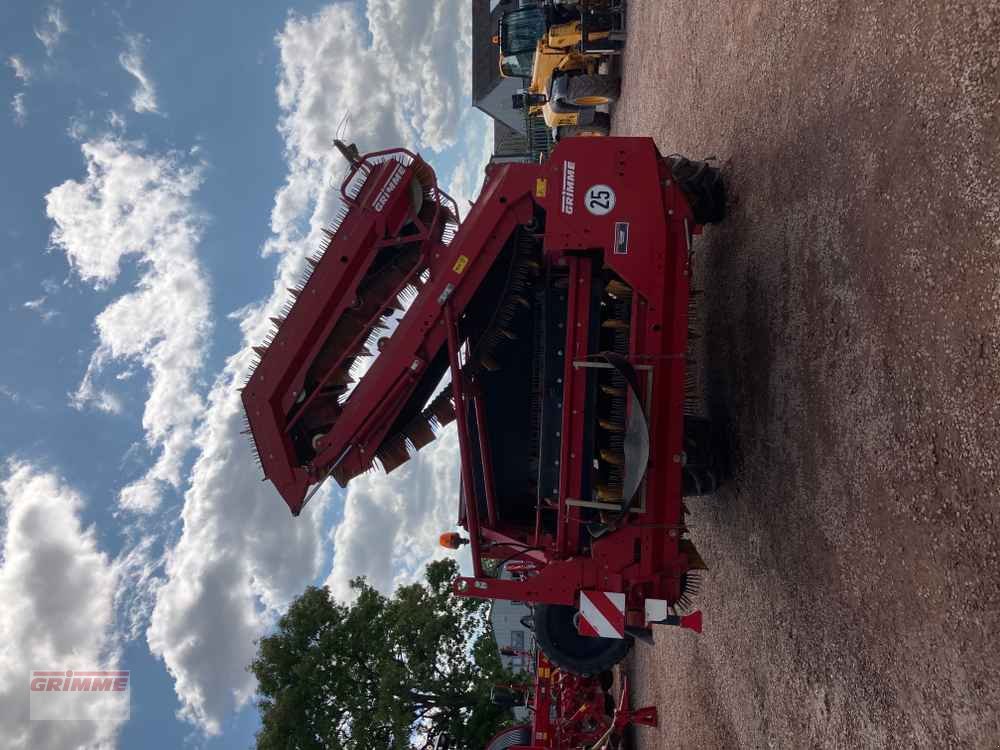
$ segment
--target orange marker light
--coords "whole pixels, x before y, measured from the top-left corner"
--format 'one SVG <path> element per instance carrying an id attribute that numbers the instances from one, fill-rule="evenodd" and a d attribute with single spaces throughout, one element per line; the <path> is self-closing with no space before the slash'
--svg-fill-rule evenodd
<path id="1" fill-rule="evenodd" d="M 463 538 L 458 532 L 447 532 L 440 535 L 439 540 L 439 544 L 444 548 L 456 550 L 460 548 L 463 544 L 467 544 L 470 540 Z"/>

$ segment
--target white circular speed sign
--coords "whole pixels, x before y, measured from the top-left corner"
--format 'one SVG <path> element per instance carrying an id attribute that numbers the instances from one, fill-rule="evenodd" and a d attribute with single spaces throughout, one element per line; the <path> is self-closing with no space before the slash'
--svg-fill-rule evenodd
<path id="1" fill-rule="evenodd" d="M 584 198 L 584 204 L 587 210 L 594 215 L 601 216 L 608 214 L 614 209 L 616 201 L 616 196 L 614 190 L 608 185 L 600 184 L 590 187 L 587 191 Z"/>

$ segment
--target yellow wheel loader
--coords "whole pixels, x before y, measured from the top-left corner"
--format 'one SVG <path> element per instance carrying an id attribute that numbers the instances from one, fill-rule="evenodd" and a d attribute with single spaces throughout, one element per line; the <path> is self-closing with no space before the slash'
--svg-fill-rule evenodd
<path id="1" fill-rule="evenodd" d="M 570 135 L 607 135 L 610 127 L 609 114 L 596 111 L 596 107 L 614 102 L 620 92 L 620 79 L 605 72 L 612 56 L 620 53 L 624 45 L 624 3 L 611 0 L 580 0 L 574 3 L 562 3 L 549 0 L 541 4 L 504 13 L 499 23 L 500 69 L 502 76 L 522 78 L 527 84 L 523 93 L 514 96 L 514 106 L 542 116 L 557 140 Z"/>

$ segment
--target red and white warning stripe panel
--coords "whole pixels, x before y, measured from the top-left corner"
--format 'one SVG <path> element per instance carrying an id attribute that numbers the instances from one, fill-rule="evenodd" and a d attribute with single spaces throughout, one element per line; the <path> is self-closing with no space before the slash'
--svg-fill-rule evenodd
<path id="1" fill-rule="evenodd" d="M 578 624 L 578 631 L 580 635 L 593 637 L 616 638 L 620 639 L 625 637 L 625 593 L 620 593 L 593 591 L 582 591 L 580 595 L 580 616 Z"/>

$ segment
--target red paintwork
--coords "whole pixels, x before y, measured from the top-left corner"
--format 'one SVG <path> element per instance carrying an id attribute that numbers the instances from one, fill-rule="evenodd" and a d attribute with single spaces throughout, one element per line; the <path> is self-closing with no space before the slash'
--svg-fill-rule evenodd
<path id="1" fill-rule="evenodd" d="M 540 650 L 537 655 L 535 679 L 529 696 L 532 709 L 531 744 L 514 746 L 509 750 L 568 750 L 572 748 L 591 747 L 611 729 L 620 734 L 628 724 L 657 725 L 657 713 L 655 707 L 645 707 L 633 711 L 629 707 L 629 689 L 627 679 L 624 675 L 613 715 L 605 714 L 605 692 L 597 677 L 582 677 L 554 668 Z"/>
<path id="2" fill-rule="evenodd" d="M 325 466 L 319 462 L 309 466 L 298 466 L 288 432 L 296 421 L 286 417 L 302 389 L 306 372 L 317 357 L 329 333 L 354 300 L 358 285 L 379 248 L 396 237 L 408 220 L 414 220 L 409 201 L 409 186 L 419 162 L 417 157 L 404 149 L 366 155 L 362 164 L 352 169 L 341 190 L 348 210 L 337 231 L 329 234 L 321 258 L 303 288 L 293 293 L 296 301 L 265 351 L 258 350 L 261 359 L 243 390 L 242 400 L 265 476 L 275 485 L 294 514 L 298 515 L 309 486 L 322 478 Z M 421 241 L 423 254 L 429 254 L 446 221 L 449 198 L 438 191 L 441 206 L 418 235 L 407 237 L 408 241 Z M 403 178 L 380 211 L 373 207 L 397 165 L 406 164 Z M 359 418 L 356 408 L 348 416 L 346 408 L 336 424 L 356 435 L 370 419 Z M 319 389 L 315 390 L 298 413 L 303 415 Z M 331 373 L 339 362 L 329 362 Z M 427 187 L 436 192 L 436 183 Z"/>
<path id="3" fill-rule="evenodd" d="M 460 521 L 469 530 L 476 575 L 456 581 L 458 595 L 575 605 L 581 589 L 626 593 L 629 626 L 644 627 L 643 599 L 658 598 L 676 602 L 688 561 L 677 545 L 683 528 L 681 497 L 682 412 L 690 271 L 689 256 L 690 235 L 699 233 L 686 197 L 670 179 L 670 168 L 649 138 L 564 139 L 544 164 L 491 164 L 483 190 L 449 245 L 436 239 L 449 212 L 438 210 L 421 236 L 421 254 L 431 274 L 387 344 L 341 408 L 333 428 L 318 440 L 317 455 L 306 465 L 297 465 L 286 417 L 323 342 L 349 304 L 377 249 L 413 218 L 406 195 L 414 170 L 420 166 L 424 183 L 434 174 L 411 154 L 401 151 L 380 154 L 406 162 L 403 178 L 380 212 L 373 205 L 392 175 L 396 161 L 376 164 L 370 155 L 363 158 L 364 169 L 370 172 L 359 193 L 345 192 L 349 212 L 242 394 L 266 477 L 273 482 L 295 515 L 300 511 L 309 486 L 323 479 L 336 466 L 351 477 L 371 467 L 375 452 L 432 358 L 446 346 L 452 370 L 466 500 Z M 557 514 L 556 535 L 545 533 L 539 517 L 529 528 L 505 523 L 489 484 L 486 519 L 480 518 L 469 458 L 471 450 L 465 404 L 477 395 L 477 384 L 460 372 L 460 342 L 455 325 L 513 230 L 532 221 L 535 204 L 545 209 L 544 262 L 568 267 L 569 287 L 559 499 L 539 512 Z M 586 334 L 590 305 L 588 293 L 592 265 L 582 258 L 599 257 L 634 289 L 629 363 L 638 369 L 642 388 L 653 378 L 649 408 L 650 458 L 645 478 L 646 510 L 583 550 L 580 545 L 580 516 L 565 500 L 579 496 L 583 466 L 585 370 L 572 364 L 588 355 Z M 539 564 L 540 570 L 517 581 L 482 577 L 481 557 L 516 558 L 519 544 L 535 546 L 521 556 Z M 588 212 L 582 203 L 588 187 L 609 185 L 617 195 L 614 209 L 603 217 Z M 629 222 L 628 254 L 613 253 L 615 222 Z M 353 173 L 347 182 L 358 185 L 362 178 Z"/>
<path id="4" fill-rule="evenodd" d="M 556 540 L 542 540 L 549 564 L 535 575 L 517 581 L 476 578 L 456 581 L 457 594 L 575 606 L 580 589 L 626 592 L 629 626 L 644 627 L 643 600 L 650 597 L 675 601 L 680 596 L 680 576 L 689 569 L 686 556 L 677 548 L 683 524 L 681 504 L 681 465 L 685 354 L 687 347 L 687 310 L 690 278 L 689 235 L 699 233 L 686 197 L 675 184 L 666 184 L 671 173 L 650 139 L 570 139 L 558 145 L 548 162 L 535 169 L 548 180 L 547 198 L 539 200 L 548 212 L 544 244 L 547 261 L 568 263 L 570 320 L 567 325 L 567 363 L 564 377 L 561 470 Z M 579 261 L 578 251 L 596 252 L 602 253 L 603 264 L 615 270 L 633 289 L 630 359 L 634 366 L 650 366 L 653 382 L 650 413 L 650 459 L 646 475 L 646 513 L 631 517 L 635 521 L 594 542 L 589 556 L 579 554 L 579 514 L 564 504 L 567 498 L 578 497 L 582 472 L 584 370 L 571 364 L 589 354 L 585 335 L 589 306 L 586 296 L 575 291 L 588 288 L 591 265 Z M 585 190 L 596 183 L 610 186 L 617 194 L 616 208 L 606 216 L 593 216 L 582 204 Z M 572 214 L 563 213 L 561 186 L 566 162 L 573 162 L 576 199 Z M 630 222 L 629 254 L 613 254 L 615 221 Z M 636 544 L 641 549 L 638 563 L 633 556 Z M 639 373 L 643 387 L 649 374 Z"/>

